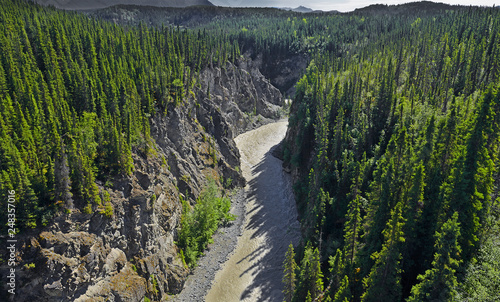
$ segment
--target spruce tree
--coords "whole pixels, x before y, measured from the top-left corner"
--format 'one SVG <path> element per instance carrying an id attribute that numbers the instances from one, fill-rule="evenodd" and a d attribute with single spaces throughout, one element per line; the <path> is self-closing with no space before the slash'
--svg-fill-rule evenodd
<path id="1" fill-rule="evenodd" d="M 329 284 L 329 288 L 330 296 L 333 297 L 340 287 L 341 282 L 345 273 L 345 263 L 344 265 L 345 260 L 341 249 L 337 249 L 335 256 L 330 256 L 329 261 L 330 271 Z"/>
<path id="2" fill-rule="evenodd" d="M 304 252 L 304 256 L 301 262 L 300 267 L 300 272 L 299 272 L 297 289 L 295 293 L 293 301 L 297 302 L 301 301 L 305 301 L 308 295 L 313 300 L 317 298 L 323 291 L 323 275 L 321 271 L 321 265 L 319 257 L 319 250 L 316 248 L 314 248 L 308 243 Z"/>
<path id="3" fill-rule="evenodd" d="M 402 204 L 400 202 L 392 211 L 391 219 L 387 224 L 386 228 L 383 232 L 385 240 L 381 251 L 373 254 L 372 258 L 376 261 L 369 275 L 363 281 L 365 292 L 361 297 L 361 301 L 365 302 L 374 301 L 399 301 L 401 298 L 401 271 L 400 264 L 401 258 L 400 247 L 400 243 L 404 241 L 404 235 L 402 230 L 404 225 L 404 220 L 402 216 Z"/>
<path id="4" fill-rule="evenodd" d="M 287 251 L 285 256 L 285 260 L 283 264 L 284 271 L 284 275 L 282 281 L 284 285 L 283 293 L 285 297 L 284 300 L 286 302 L 291 302 L 295 291 L 296 281 L 296 273 L 297 265 L 295 261 L 295 254 L 294 249 L 292 244 L 290 243 Z"/>
<path id="5" fill-rule="evenodd" d="M 344 227 L 344 252 L 346 264 L 346 272 L 351 280 L 353 276 L 355 256 L 358 251 L 359 240 L 358 236 L 360 229 L 361 222 L 360 211 L 360 197 L 361 196 L 357 195 L 354 200 L 349 203 L 348 209 L 347 220 Z"/>
<path id="6" fill-rule="evenodd" d="M 411 186 L 405 197 L 406 201 L 404 208 L 404 212 L 403 216 L 406 221 L 403 231 L 405 236 L 405 243 L 402 249 L 403 263 L 402 262 L 403 274 L 403 285 L 405 293 L 409 293 L 410 287 L 415 281 L 418 274 L 418 268 L 422 261 L 420 252 L 424 244 L 419 239 L 418 234 L 417 223 L 421 217 L 421 209 L 424 205 L 423 193 L 425 188 L 425 173 L 423 161 L 421 162 L 412 170 L 414 170 L 411 181 L 410 180 Z"/>
<path id="7" fill-rule="evenodd" d="M 392 158 L 388 160 L 386 159 L 381 160 L 379 165 L 375 173 L 375 178 L 371 186 L 372 193 L 370 195 L 371 202 L 369 206 L 368 211 L 363 228 L 365 231 L 363 237 L 365 243 L 363 247 L 359 252 L 360 261 L 363 270 L 362 273 L 367 276 L 374 262 L 372 256 L 376 252 L 380 251 L 384 239 L 383 232 L 390 217 L 392 200 L 394 195 L 391 189 L 394 181 L 394 161 Z"/>
<path id="8" fill-rule="evenodd" d="M 491 147 L 498 147 L 498 132 L 493 130 L 495 126 L 493 120 L 494 116 L 498 113 L 494 111 L 500 101 L 500 97 L 495 93 L 491 87 L 484 96 L 474 120 L 471 131 L 467 137 L 465 144 L 465 149 L 455 163 L 448 185 L 445 187 L 446 201 L 452 211 L 458 212 L 458 220 L 462 229 L 459 243 L 463 250 L 463 256 L 466 261 L 470 260 L 477 249 L 479 238 L 479 232 L 481 225 L 484 221 L 491 203 L 491 194 L 493 186 L 493 179 L 492 174 L 495 169 L 492 158 L 497 155 L 489 150 L 488 145 L 491 141 Z"/>
<path id="9" fill-rule="evenodd" d="M 349 279 L 347 275 L 341 280 L 340 286 L 337 292 L 336 292 L 332 301 L 335 302 L 347 302 L 351 301 L 352 297 L 352 296 L 349 283 Z"/>
<path id="10" fill-rule="evenodd" d="M 418 276 L 419 283 L 412 288 L 411 295 L 407 301 L 410 302 L 435 301 L 448 301 L 453 300 L 455 293 L 455 289 L 457 285 L 457 280 L 455 274 L 456 270 L 459 266 L 461 249 L 458 243 L 460 235 L 460 224 L 458 220 L 459 215 L 456 211 L 447 222 L 443 224 L 439 232 L 436 232 L 436 238 L 434 260 L 432 263 L 432 268 L 426 271 L 425 274 Z"/>
<path id="11" fill-rule="evenodd" d="M 70 171 L 67 158 L 67 155 L 65 151 L 64 144 L 61 143 L 62 146 L 59 154 L 56 159 L 54 164 L 55 184 L 55 197 L 56 201 L 62 201 L 65 205 L 69 209 L 73 208 L 73 195 L 71 192 L 71 188 Z"/>

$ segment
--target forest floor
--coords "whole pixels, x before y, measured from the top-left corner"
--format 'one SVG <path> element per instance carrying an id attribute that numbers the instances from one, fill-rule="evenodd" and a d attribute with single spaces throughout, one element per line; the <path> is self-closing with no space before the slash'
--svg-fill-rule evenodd
<path id="1" fill-rule="evenodd" d="M 233 197 L 232 213 L 238 215 L 238 219 L 228 226 L 220 228 L 204 256 L 200 258 L 197 267 L 187 281 L 184 290 L 173 300 L 178 302 L 191 301 L 223 302 L 228 301 L 283 301 L 281 280 L 283 275 L 282 265 L 287 248 L 290 243 L 297 245 L 300 237 L 300 227 L 297 217 L 290 176 L 282 170 L 282 161 L 271 155 L 272 151 L 284 138 L 287 128 L 287 120 L 266 125 L 238 136 L 235 140 L 240 151 L 242 172 L 247 181 L 247 186 Z"/>

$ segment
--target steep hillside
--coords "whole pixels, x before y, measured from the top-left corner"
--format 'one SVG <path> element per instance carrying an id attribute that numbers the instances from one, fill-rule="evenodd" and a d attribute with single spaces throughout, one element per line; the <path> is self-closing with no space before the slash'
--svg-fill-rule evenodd
<path id="1" fill-rule="evenodd" d="M 16 294 L 12 299 L 28 301 L 107 299 L 140 301 L 145 297 L 158 300 L 181 290 L 189 270 L 176 243 L 183 208 L 193 206 L 209 180 L 228 189 L 245 184 L 239 170 L 239 155 L 233 139 L 237 134 L 281 117 L 281 93 L 265 79 L 253 63 L 236 55 L 236 49 L 230 54 L 224 52 L 223 39 L 213 36 L 198 37 L 172 30 L 154 31 L 135 29 L 124 32 L 121 28 L 74 13 L 66 13 L 13 1 L 3 7 L 0 35 L 0 150 L 0 190 L 2 206 L 7 207 L 5 194 L 15 189 L 16 222 L 8 226 L 6 216 L 2 216 L 2 234 L 8 233 L 7 227 L 15 226 L 16 244 Z M 7 250 L 2 250 L 0 272 L 6 276 L 9 270 Z M 203 44 L 206 53 L 194 56 L 191 42 Z M 26 17 L 20 24 L 15 16 L 20 13 Z"/>
<path id="2" fill-rule="evenodd" d="M 337 57 L 323 53 L 314 56 L 305 74 L 297 84 L 284 151 L 285 164 L 295 178 L 295 190 L 305 244 L 298 251 L 304 255 L 298 271 L 305 274 L 295 279 L 297 287 L 293 294 L 295 301 L 305 301 L 309 291 L 312 298 L 328 295 L 338 301 L 402 301 L 455 301 L 458 292 L 474 301 L 486 301 L 498 295 L 498 281 L 498 274 L 488 267 L 500 266 L 498 239 L 500 223 L 499 180 L 500 83 L 498 59 L 500 55 L 499 11 L 492 8 L 455 8 L 424 2 L 393 7 L 377 6 L 366 8 L 349 15 L 360 24 L 357 30 L 367 30 L 367 38 L 353 40 L 349 52 Z M 366 22 L 376 22 L 371 27 L 365 27 Z M 477 285 L 483 292 L 474 291 Z"/>
<path id="3" fill-rule="evenodd" d="M 33 268 L 26 268 L 19 272 L 19 281 L 16 299 L 43 301 L 62 299 L 66 301 L 106 298 L 139 301 L 145 295 L 157 300 L 169 294 L 179 293 L 189 272 L 178 255 L 179 250 L 174 243 L 182 214 L 182 207 L 179 196 L 192 201 L 198 196 L 209 178 L 234 186 L 244 185 L 243 177 L 234 169 L 240 165 L 239 153 L 232 139 L 240 133 L 279 117 L 281 100 L 280 92 L 265 81 L 256 69 L 249 68 L 245 62 L 241 67 L 229 65 L 224 68 L 206 68 L 201 75 L 201 87 L 196 93 L 196 97 L 187 99 L 182 107 L 173 109 L 165 116 L 158 115 L 152 118 L 151 129 L 155 154 L 146 158 L 139 153 L 133 153 L 134 173 L 126 177 L 113 177 L 104 184 L 98 182 L 99 191 L 108 193 L 113 210 L 113 214 L 108 216 L 103 212 L 88 214 L 75 211 L 59 216 L 46 227 L 20 236 L 21 246 L 25 247 L 20 253 L 21 265 L 34 264 Z M 210 95 L 206 94 L 208 86 L 212 87 Z"/>

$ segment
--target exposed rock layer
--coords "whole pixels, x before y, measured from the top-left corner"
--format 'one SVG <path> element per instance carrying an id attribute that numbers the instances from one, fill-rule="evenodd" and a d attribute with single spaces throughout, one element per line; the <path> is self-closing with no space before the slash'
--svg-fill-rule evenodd
<path id="1" fill-rule="evenodd" d="M 182 213 L 181 196 L 193 203 L 205 185 L 207 178 L 215 179 L 220 184 L 228 184 L 228 179 L 232 178 L 232 186 L 245 184 L 239 171 L 240 157 L 233 138 L 240 133 L 279 118 L 281 114 L 282 98 L 280 92 L 269 83 L 250 61 L 242 61 L 237 66 L 229 64 L 222 68 L 210 68 L 201 72 L 195 90 L 178 106 L 170 106 L 165 113 L 155 115 L 151 120 L 151 134 L 155 141 L 153 150 L 147 154 L 137 149 L 133 154 L 135 170 L 131 176 L 117 177 L 99 185 L 101 192 L 109 192 L 114 213 L 109 217 L 105 215 L 104 207 L 95 205 L 93 214 L 85 214 L 75 210 L 58 217 L 48 226 L 17 237 L 20 241 L 18 258 L 21 262 L 17 269 L 18 281 L 15 301 L 141 301 L 146 296 L 156 300 L 165 299 L 168 293 L 179 293 L 189 272 L 178 255 L 179 251 L 174 242 Z M 5 265 L 0 269 L 3 276 L 7 270 Z"/>

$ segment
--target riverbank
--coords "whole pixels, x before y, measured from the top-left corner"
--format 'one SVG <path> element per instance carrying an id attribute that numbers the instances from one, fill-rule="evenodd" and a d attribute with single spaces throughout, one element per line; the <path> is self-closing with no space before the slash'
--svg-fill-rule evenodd
<path id="1" fill-rule="evenodd" d="M 242 172 L 248 184 L 232 198 L 232 213 L 239 216 L 231 225 L 219 229 L 214 237 L 214 242 L 210 245 L 204 256 L 199 259 L 198 266 L 188 279 L 182 292 L 173 299 L 177 302 L 198 301 L 218 302 L 251 301 L 282 301 L 282 265 L 285 253 L 290 242 L 297 244 L 300 237 L 300 231 L 290 177 L 282 168 L 282 161 L 272 155 L 272 151 L 284 138 L 287 128 L 287 121 L 282 121 L 266 125 L 238 136 L 235 141 L 240 151 Z"/>
<path id="2" fill-rule="evenodd" d="M 213 243 L 209 245 L 203 256 L 200 257 L 196 267 L 188 278 L 185 284 L 182 292 L 173 298 L 173 302 L 193 302 L 204 301 L 206 295 L 210 289 L 213 281 L 217 272 L 234 251 L 238 241 L 238 237 L 242 235 L 245 215 L 245 209 L 246 193 L 244 189 L 240 189 L 237 193 L 231 196 L 232 204 L 231 213 L 236 215 L 236 220 L 227 225 L 219 228 L 213 238 Z"/>
<path id="3" fill-rule="evenodd" d="M 247 182 L 246 188 L 247 196 L 245 224 L 236 248 L 229 260 L 224 264 L 223 269 L 217 272 L 213 285 L 206 297 L 205 301 L 209 302 L 260 301 L 283 301 L 282 280 L 283 272 L 282 265 L 287 248 L 290 243 L 298 244 L 300 236 L 300 230 L 291 183 L 290 176 L 282 170 L 282 161 L 272 155 L 272 151 L 285 137 L 287 129 L 287 121 L 282 121 L 266 125 L 238 136 L 235 141 L 240 151 L 242 172 Z"/>

